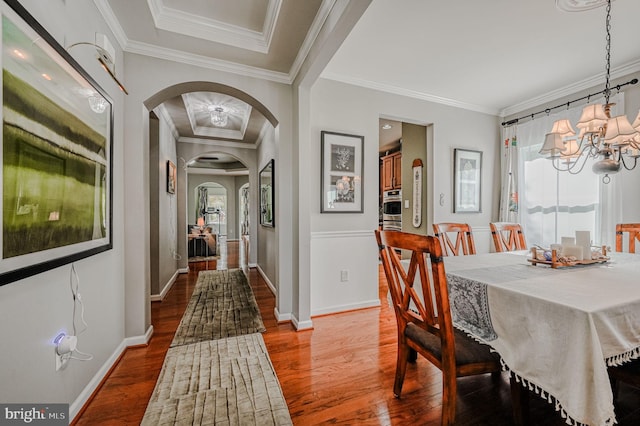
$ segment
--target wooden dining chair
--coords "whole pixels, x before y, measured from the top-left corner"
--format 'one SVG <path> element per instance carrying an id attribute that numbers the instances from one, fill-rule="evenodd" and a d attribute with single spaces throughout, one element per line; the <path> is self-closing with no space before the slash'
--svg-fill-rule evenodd
<path id="1" fill-rule="evenodd" d="M 628 235 L 628 253 L 635 253 L 635 247 L 636 241 L 640 241 L 640 223 L 629 223 L 625 224 L 616 224 L 616 252 L 623 252 L 623 238 L 625 233 L 629 234 Z"/>
<path id="2" fill-rule="evenodd" d="M 521 225 L 517 223 L 499 222 L 490 222 L 490 228 L 495 250 L 497 252 L 502 252 L 520 250 L 526 250 L 527 248 L 523 231 Z"/>
<path id="3" fill-rule="evenodd" d="M 489 346 L 478 342 L 463 332 L 454 328 L 451 314 L 442 249 L 439 240 L 433 236 L 419 235 L 396 231 L 383 231 L 376 230 L 375 234 L 385 275 L 391 296 L 397 322 L 398 342 L 396 371 L 393 391 L 395 397 L 400 398 L 408 360 L 412 354 L 418 353 L 441 370 L 443 375 L 442 404 L 442 425 L 450 425 L 454 423 L 456 411 L 456 378 L 487 373 L 499 373 L 501 369 L 499 356 L 490 350 Z M 401 255 L 397 250 L 410 252 L 411 256 L 407 264 L 401 260 Z M 422 292 L 415 292 L 418 287 Z"/>
<path id="4" fill-rule="evenodd" d="M 475 244 L 472 232 L 471 226 L 465 223 L 433 223 L 433 228 L 435 236 L 440 240 L 441 245 L 444 256 L 451 255 L 458 256 L 461 250 L 463 255 L 471 255 L 476 254 Z M 450 237 L 450 234 L 455 234 L 455 243 L 453 243 Z"/>

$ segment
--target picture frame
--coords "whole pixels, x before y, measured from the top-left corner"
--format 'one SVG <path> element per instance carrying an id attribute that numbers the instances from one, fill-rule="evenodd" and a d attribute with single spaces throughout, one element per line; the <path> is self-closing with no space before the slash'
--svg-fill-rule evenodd
<path id="1" fill-rule="evenodd" d="M 364 149 L 364 136 L 355 135 L 325 131 L 321 131 L 321 213 L 363 213 L 364 209 L 363 191 Z"/>
<path id="2" fill-rule="evenodd" d="M 2 116 L 3 128 L 0 184 L 2 188 L 2 220 L 0 232 L 0 285 L 11 283 L 111 249 L 113 236 L 112 215 L 113 101 L 98 84 L 16 0 L 3 0 L 0 4 L 2 19 L 2 79 L 3 95 Z"/>
<path id="3" fill-rule="evenodd" d="M 454 148 L 454 213 L 481 213 L 482 175 L 482 151 Z"/>
<path id="4" fill-rule="evenodd" d="M 272 158 L 261 170 L 259 174 L 260 200 L 260 209 L 259 213 L 260 217 L 260 224 L 265 227 L 275 227 L 275 208 L 274 204 L 275 196 L 275 162 Z"/>
<path id="5" fill-rule="evenodd" d="M 166 191 L 171 194 L 175 194 L 177 182 L 177 170 L 175 164 L 169 160 L 167 160 L 166 165 L 167 182 L 166 183 Z"/>

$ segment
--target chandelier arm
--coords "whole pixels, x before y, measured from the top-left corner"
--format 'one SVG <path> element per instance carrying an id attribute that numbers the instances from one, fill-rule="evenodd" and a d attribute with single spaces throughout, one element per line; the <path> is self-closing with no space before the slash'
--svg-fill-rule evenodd
<path id="1" fill-rule="evenodd" d="M 625 158 L 620 151 L 620 161 L 625 169 L 627 170 L 631 170 L 635 169 L 636 165 L 637 165 L 638 157 L 633 157 L 634 161 L 632 166 L 631 167 L 627 166 L 625 159 Z"/>
<path id="2" fill-rule="evenodd" d="M 584 168 L 588 159 L 589 155 L 582 154 L 577 160 L 576 160 L 572 166 L 567 169 L 567 171 L 571 174 L 575 174 L 573 175 L 580 173 Z M 580 161 L 579 159 L 582 159 L 582 163 L 578 170 L 576 171 L 574 170 L 576 166 Z"/>

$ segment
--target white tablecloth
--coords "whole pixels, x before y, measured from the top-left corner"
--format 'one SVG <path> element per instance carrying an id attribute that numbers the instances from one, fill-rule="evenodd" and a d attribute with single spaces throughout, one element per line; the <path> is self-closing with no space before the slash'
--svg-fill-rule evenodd
<path id="1" fill-rule="evenodd" d="M 615 365 L 640 357 L 640 255 L 613 253 L 611 261 L 605 264 L 556 269 L 541 265 L 535 266 L 526 261 L 526 252 L 517 252 L 445 257 L 445 267 L 450 283 L 455 280 L 458 286 L 465 281 L 486 286 L 490 324 L 496 335 L 491 336 L 459 322 L 455 324 L 491 345 L 501 356 L 506 366 L 527 384 L 538 391 L 573 421 L 591 425 L 613 424 L 614 416 L 612 392 L 607 373 L 607 365 Z M 451 296 L 454 312 L 456 303 L 454 291 Z"/>

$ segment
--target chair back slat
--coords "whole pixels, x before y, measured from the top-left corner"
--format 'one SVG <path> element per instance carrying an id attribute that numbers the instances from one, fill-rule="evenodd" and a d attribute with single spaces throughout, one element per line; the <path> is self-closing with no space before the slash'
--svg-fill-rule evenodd
<path id="1" fill-rule="evenodd" d="M 403 331 L 408 323 L 413 323 L 442 338 L 443 326 L 449 330 L 450 336 L 454 336 L 449 307 L 448 294 L 446 290 L 446 279 L 439 240 L 431 236 L 413 234 L 395 231 L 382 231 L 376 230 L 375 232 L 383 268 L 386 277 L 398 323 L 399 331 Z M 403 261 L 400 254 L 404 250 L 412 252 L 410 258 Z M 420 286 L 420 295 L 416 290 L 416 285 Z"/>
<path id="2" fill-rule="evenodd" d="M 443 255 L 469 255 L 476 254 L 476 250 L 472 230 L 470 225 L 463 223 L 439 223 L 433 225 L 434 234 L 440 241 L 442 247 Z M 451 239 L 450 234 L 452 234 L 455 233 L 455 244 Z"/>
<path id="3" fill-rule="evenodd" d="M 526 250 L 527 248 L 523 231 L 521 225 L 517 223 L 499 222 L 491 222 L 490 226 L 494 247 L 496 252 L 512 251 L 519 250 Z"/>
<path id="4" fill-rule="evenodd" d="M 625 224 L 616 224 L 616 252 L 623 252 L 623 239 L 624 233 L 628 233 L 628 253 L 635 253 L 635 249 L 636 241 L 640 241 L 640 223 L 629 223 Z"/>

